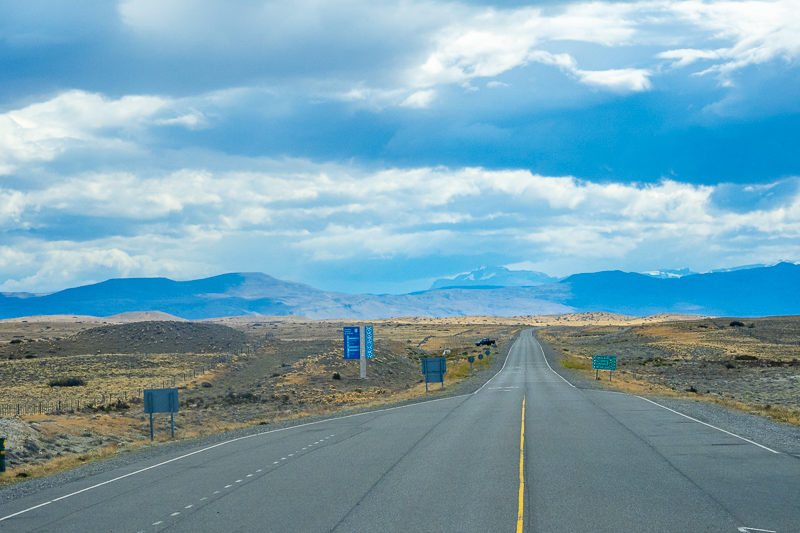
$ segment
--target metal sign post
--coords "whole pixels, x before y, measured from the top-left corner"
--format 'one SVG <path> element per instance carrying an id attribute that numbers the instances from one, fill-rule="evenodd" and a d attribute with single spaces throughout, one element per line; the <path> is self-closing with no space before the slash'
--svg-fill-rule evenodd
<path id="1" fill-rule="evenodd" d="M 6 472 L 6 456 L 5 443 L 6 439 L 1 437 L 0 438 L 0 472 Z"/>

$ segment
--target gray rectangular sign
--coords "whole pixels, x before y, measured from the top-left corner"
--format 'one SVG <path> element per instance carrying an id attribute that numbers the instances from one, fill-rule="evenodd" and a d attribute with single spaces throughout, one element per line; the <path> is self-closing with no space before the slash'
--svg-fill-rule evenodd
<path id="1" fill-rule="evenodd" d="M 179 411 L 178 388 L 167 388 L 165 389 L 148 389 L 144 390 L 144 413 L 174 413 Z"/>
<path id="2" fill-rule="evenodd" d="M 425 358 L 421 359 L 422 365 L 422 371 L 425 376 L 426 383 L 438 382 L 443 383 L 443 377 L 446 370 L 446 357 L 436 357 L 434 358 Z"/>

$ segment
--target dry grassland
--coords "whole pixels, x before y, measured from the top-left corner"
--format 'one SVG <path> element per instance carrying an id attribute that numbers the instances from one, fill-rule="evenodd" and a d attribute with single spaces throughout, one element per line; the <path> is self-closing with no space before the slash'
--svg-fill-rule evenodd
<path id="1" fill-rule="evenodd" d="M 519 320 L 460 319 L 456 322 L 413 318 L 372 322 L 375 334 L 375 358 L 368 362 L 367 380 L 359 380 L 359 362 L 342 359 L 342 326 L 354 325 L 352 321 L 313 321 L 292 317 L 240 317 L 205 321 L 232 327 L 245 334 L 242 353 L 215 367 L 220 353 L 211 350 L 216 343 L 212 340 L 205 353 L 87 353 L 76 355 L 37 353 L 30 359 L 0 360 L 0 403 L 62 400 L 66 408 L 59 414 L 0 418 L 0 430 L 9 434 L 9 472 L 0 479 L 3 484 L 68 468 L 126 450 L 149 444 L 149 425 L 140 400 L 130 400 L 135 391 L 147 388 L 178 385 L 182 409 L 175 417 L 177 438 L 189 438 L 248 426 L 393 402 L 439 392 L 439 384 L 434 384 L 426 394 L 418 359 L 449 351 L 445 388 L 488 366 L 497 349 L 470 369 L 466 357 L 483 351 L 473 344 L 482 337 L 496 338 L 502 347 L 520 327 Z M 28 342 L 92 337 L 85 320 L 80 324 L 63 321 L 0 322 L 0 343 L 8 344 L 20 335 Z M 125 400 L 99 409 L 66 409 L 68 399 L 94 400 L 99 396 Z M 156 415 L 156 440 L 167 439 L 169 415 Z M 76 377 L 85 380 L 84 386 L 52 387 L 48 384 L 55 378 Z M 116 347 L 114 334 L 128 329 L 110 330 L 106 320 L 93 323 L 104 328 L 102 338 Z M 202 366 L 213 370 L 195 377 L 193 371 Z M 47 344 L 32 342 L 28 351 Z"/>
<path id="2" fill-rule="evenodd" d="M 540 337 L 562 356 L 561 364 L 566 368 L 573 368 L 591 380 L 596 373 L 591 369 L 591 357 L 595 355 L 613 355 L 618 357 L 618 371 L 613 372 L 613 381 L 608 382 L 608 371 L 600 371 L 604 385 L 626 392 L 681 397 L 709 401 L 783 422 L 800 425 L 800 317 L 771 317 L 752 319 L 705 319 L 636 326 L 587 326 L 571 328 L 550 328 L 540 333 Z"/>

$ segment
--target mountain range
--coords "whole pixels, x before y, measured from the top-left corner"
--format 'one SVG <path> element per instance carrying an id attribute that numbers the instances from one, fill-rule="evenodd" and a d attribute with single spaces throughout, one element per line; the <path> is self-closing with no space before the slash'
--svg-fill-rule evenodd
<path id="1" fill-rule="evenodd" d="M 515 278 L 502 271 L 486 279 L 449 280 L 459 284 L 403 295 L 356 295 L 323 291 L 305 284 L 279 280 L 263 273 L 232 273 L 191 281 L 175 281 L 164 278 L 135 278 L 115 279 L 44 295 L 4 293 L 0 297 L 0 319 L 61 314 L 108 316 L 127 312 L 158 311 L 189 319 L 250 315 L 297 315 L 315 319 L 335 318 L 374 319 L 407 316 L 459 316 L 482 315 L 515 316 L 603 311 L 639 316 L 661 313 L 676 313 L 739 317 L 800 314 L 800 266 L 785 262 L 772 266 L 690 275 L 664 277 L 617 271 L 576 274 L 560 280 L 522 286 L 505 286 L 479 282 L 492 280 L 496 283 Z M 544 279 L 528 275 L 529 283 Z"/>

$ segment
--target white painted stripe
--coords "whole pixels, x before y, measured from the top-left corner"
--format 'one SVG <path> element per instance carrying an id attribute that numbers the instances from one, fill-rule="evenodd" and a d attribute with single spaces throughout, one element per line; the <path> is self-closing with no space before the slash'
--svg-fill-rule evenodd
<path id="1" fill-rule="evenodd" d="M 532 335 L 533 340 L 537 343 L 541 352 L 542 358 L 545 362 L 549 369 L 560 378 L 569 385 L 574 388 L 577 388 L 565 378 L 553 370 L 543 352 L 543 350 L 538 340 Z"/>
<path id="2" fill-rule="evenodd" d="M 178 515 L 182 513 L 179 512 L 175 512 L 173 513 L 169 516 L 173 516 L 173 517 Z"/>
<path id="3" fill-rule="evenodd" d="M 478 389 L 474 392 L 472 394 L 476 394 L 482 390 L 487 385 L 501 373 L 502 373 L 506 366 L 510 357 L 510 353 L 511 349 L 510 348 L 508 354 L 507 352 L 506 360 L 505 360 L 503 365 L 500 370 Z M 518 339 L 519 341 L 519 336 Z"/>
<path id="4" fill-rule="evenodd" d="M 425 404 L 467 397 L 478 392 L 496 376 L 496 374 L 480 388 L 472 394 L 466 394 L 442 398 L 438 398 L 406 405 L 398 406 L 377 410 L 351 414 L 319 421 L 310 422 L 288 427 L 265 431 L 228 440 L 152 465 L 73 492 L 0 518 L 0 522 L 8 519 L 34 510 L 49 504 L 75 496 L 80 494 L 165 465 L 198 454 L 226 445 L 243 440 L 279 432 L 283 432 L 308 426 L 322 424 L 350 418 L 415 407 Z M 498 374 L 502 371 L 508 361 L 508 356 L 506 361 Z M 331 433 L 330 438 L 336 435 Z M 278 464 L 277 460 L 274 464 Z"/>
<path id="5" fill-rule="evenodd" d="M 667 407 L 649 399 L 640 396 L 632 395 L 641 399 L 693 421 L 727 434 L 759 447 L 763 449 L 776 454 L 780 454 L 781 453 L 756 442 L 736 434 L 712 425 L 689 416 L 680 412 Z"/>

